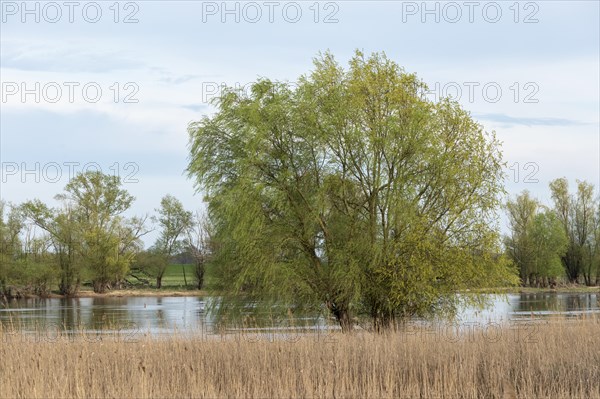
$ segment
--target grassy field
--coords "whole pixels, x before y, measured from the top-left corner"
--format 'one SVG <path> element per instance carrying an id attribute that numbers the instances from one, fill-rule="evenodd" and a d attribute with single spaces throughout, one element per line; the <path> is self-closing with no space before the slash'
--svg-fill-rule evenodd
<path id="1" fill-rule="evenodd" d="M 187 284 L 188 288 L 194 288 L 196 283 L 194 272 L 194 264 L 169 264 L 166 269 L 162 281 L 162 287 L 168 289 L 176 288 L 181 289 L 186 287 L 185 282 L 187 278 Z M 156 286 L 156 279 L 142 275 L 141 277 L 146 278 L 150 283 L 152 288 Z M 135 278 L 129 277 L 127 280 L 134 284 L 140 284 Z M 184 276 L 184 269 L 185 271 L 185 279 Z"/>
<path id="2" fill-rule="evenodd" d="M 156 297 L 167 297 L 190 296 L 206 296 L 210 294 L 205 290 L 199 290 L 188 288 L 187 289 L 174 287 L 162 288 L 159 290 L 155 288 L 142 288 L 122 289 L 109 291 L 101 294 L 97 293 L 94 293 L 92 287 L 84 287 L 77 294 L 78 297 L 141 297 L 145 296 Z M 59 295 L 55 295 L 55 297 L 62 297 Z"/>
<path id="3" fill-rule="evenodd" d="M 185 269 L 185 275 L 187 280 L 187 284 L 191 287 L 195 285 L 194 266 L 193 264 L 170 264 L 167 268 L 163 277 L 162 284 L 164 288 L 171 287 L 184 287 L 185 282 L 184 278 L 184 274 L 183 270 Z"/>
<path id="4" fill-rule="evenodd" d="M 304 336 L 293 340 L 266 340 L 240 336 L 221 339 L 208 337 L 153 339 L 141 336 L 134 342 L 124 342 L 115 337 L 107 337 L 102 341 L 90 342 L 81 337 L 70 340 L 64 337 L 37 342 L 19 335 L 0 331 L 0 392 L 2 397 L 37 398 L 177 397 L 218 398 L 420 398 L 600 398 L 600 321 L 596 319 L 558 320 L 519 329 L 499 327 L 493 332 L 477 331 L 459 336 L 442 331 L 416 330 L 386 334 L 356 333 L 352 335 Z"/>
<path id="5" fill-rule="evenodd" d="M 79 291 L 78 296 L 83 297 L 112 296 L 187 296 L 202 296 L 207 294 L 206 290 L 196 290 L 196 282 L 194 274 L 194 265 L 190 264 L 169 264 L 162 279 L 162 289 L 156 290 L 156 280 L 146 276 L 140 276 L 147 279 L 151 286 L 140 286 L 137 279 L 130 277 L 126 279 L 135 286 L 131 288 L 112 290 L 102 294 L 98 294 L 94 293 L 90 283 L 82 286 Z M 187 285 L 186 287 L 183 271 L 184 267 L 187 280 Z M 204 286 L 207 287 L 206 280 Z"/>

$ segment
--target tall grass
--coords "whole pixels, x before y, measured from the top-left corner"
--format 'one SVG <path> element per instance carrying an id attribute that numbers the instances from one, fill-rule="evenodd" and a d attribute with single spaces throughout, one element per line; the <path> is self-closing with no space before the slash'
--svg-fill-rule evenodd
<path id="1" fill-rule="evenodd" d="M 596 319 L 555 321 L 526 326 L 498 327 L 492 330 L 465 329 L 459 334 L 445 330 L 418 328 L 381 335 L 366 333 L 299 336 L 292 340 L 274 339 L 259 339 L 255 336 L 212 337 L 200 336 L 193 337 L 175 336 L 156 338 L 137 336 L 135 342 L 123 341 L 119 335 L 109 335 L 93 342 L 82 335 L 37 339 L 12 331 L 0 331 L 0 397 L 39 398 L 126 398 L 190 397 L 281 398 L 299 397 L 354 398 L 416 398 L 425 397 L 448 398 L 581 398 L 600 397 L 600 321 Z"/>

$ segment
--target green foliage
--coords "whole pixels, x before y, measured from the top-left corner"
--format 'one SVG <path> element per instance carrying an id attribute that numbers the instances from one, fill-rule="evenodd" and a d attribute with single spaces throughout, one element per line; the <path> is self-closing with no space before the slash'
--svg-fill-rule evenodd
<path id="1" fill-rule="evenodd" d="M 0 298 L 6 291 L 8 286 L 14 283 L 18 278 L 18 271 L 17 262 L 21 253 L 22 245 L 22 241 L 20 235 L 24 227 L 21 214 L 16 207 L 11 206 L 0 200 Z"/>
<path id="2" fill-rule="evenodd" d="M 187 236 L 185 240 L 185 244 L 189 251 L 193 259 L 194 265 L 193 275 L 195 279 L 197 289 L 203 289 L 205 281 L 206 267 L 216 250 L 216 241 L 213 236 L 214 234 L 214 228 L 206 216 L 197 211 L 192 215 L 193 227 L 187 230 Z"/>
<path id="3" fill-rule="evenodd" d="M 600 206 L 598 199 L 594 197 L 594 186 L 584 181 L 577 181 L 577 195 L 570 195 L 568 180 L 563 177 L 550 182 L 550 188 L 554 205 L 554 211 L 562 225 L 568 240 L 567 252 L 562 257 L 562 262 L 570 282 L 577 282 L 581 274 L 587 286 L 594 283 L 594 273 L 598 277 L 600 250 L 598 243 L 598 230 L 600 223 L 600 214 L 598 210 Z"/>
<path id="4" fill-rule="evenodd" d="M 8 206 L 0 201 L 0 255 L 1 259 L 0 266 L 0 296 L 7 290 L 8 286 L 17 288 L 17 292 L 26 292 L 44 296 L 48 295 L 58 276 L 57 264 L 54 254 L 50 252 L 51 242 L 48 235 L 34 236 L 32 227 L 26 223 L 26 216 L 21 207 L 11 206 L 6 218 L 5 210 Z"/>
<path id="5" fill-rule="evenodd" d="M 505 239 L 507 251 L 513 260 L 518 265 L 523 285 L 544 285 L 556 283 L 556 279 L 566 275 L 566 270 L 562 261 L 568 254 L 570 246 L 567 231 L 561 221 L 561 212 L 558 206 L 553 210 L 546 209 L 536 200 L 530 197 L 529 192 L 525 191 L 513 201 L 508 201 L 506 206 L 508 213 L 511 229 L 511 235 Z M 555 190 L 559 187 L 555 185 Z"/>
<path id="6" fill-rule="evenodd" d="M 118 177 L 106 175 L 99 172 L 88 172 L 77 176 L 66 185 L 64 193 L 55 197 L 62 203 L 58 208 L 51 208 L 38 200 L 29 201 L 21 205 L 20 210 L 27 219 L 47 233 L 48 245 L 52 250 L 48 260 L 44 261 L 47 266 L 31 265 L 44 270 L 57 269 L 52 276 L 58 274 L 59 290 L 62 294 L 71 295 L 76 293 L 84 277 L 91 279 L 96 292 L 103 292 L 113 284 L 125 278 L 136 252 L 141 248 L 140 236 L 146 233 L 144 217 L 127 219 L 120 215 L 132 205 L 133 197 L 122 188 Z M 47 275 L 40 272 L 40 276 Z"/>
<path id="7" fill-rule="evenodd" d="M 126 190 L 122 189 L 119 177 L 104 174 L 94 171 L 89 171 L 73 178 L 65 187 L 65 193 L 56 197 L 73 207 L 76 213 L 76 218 L 80 234 L 81 244 L 80 252 L 85 265 L 92 274 L 92 280 L 95 292 L 104 292 L 111 284 L 124 278 L 134 255 L 135 239 L 128 237 L 128 233 L 135 229 L 125 227 L 125 221 L 120 215 L 129 208 L 134 199 Z"/>
<path id="8" fill-rule="evenodd" d="M 154 220 L 158 223 L 161 234 L 154 245 L 154 251 L 162 254 L 165 260 L 164 262 L 154 262 L 154 267 L 149 269 L 152 273 L 151 275 L 156 278 L 156 282 L 157 288 L 161 288 L 162 278 L 171 257 L 176 253 L 180 252 L 185 247 L 185 242 L 183 238 L 193 226 L 192 212 L 185 210 L 182 203 L 177 199 L 169 194 L 162 198 L 160 208 L 156 210 L 158 215 Z"/>
<path id="9" fill-rule="evenodd" d="M 522 283 L 527 285 L 530 276 L 535 276 L 537 272 L 535 268 L 534 247 L 531 238 L 531 226 L 534 218 L 540 206 L 537 200 L 532 198 L 527 190 L 524 190 L 514 201 L 508 200 L 506 204 L 506 209 L 511 230 L 511 235 L 505 238 L 505 244 L 508 254 L 518 267 Z"/>
<path id="10" fill-rule="evenodd" d="M 184 246 L 184 241 L 179 238 L 184 236 L 193 225 L 192 216 L 192 212 L 185 210 L 182 203 L 177 199 L 169 194 L 162 198 L 160 208 L 156 210 L 158 215 L 155 219 L 159 226 L 160 232 L 160 236 L 155 244 L 156 249 L 162 252 L 169 257 L 182 250 Z"/>
<path id="11" fill-rule="evenodd" d="M 561 277 L 565 275 L 564 269 L 561 262 L 561 257 L 565 254 L 568 247 L 568 239 L 558 219 L 555 214 L 549 211 L 545 211 L 536 215 L 533 219 L 531 229 L 531 239 L 533 247 L 534 259 L 533 268 L 539 276 L 551 278 Z"/>
<path id="12" fill-rule="evenodd" d="M 159 283 L 162 279 L 169 264 L 169 256 L 163 252 L 154 248 L 139 252 L 136 256 L 135 261 L 132 267 L 132 272 L 136 273 L 140 272 L 147 276 L 157 279 L 156 287 L 160 289 Z"/>
<path id="13" fill-rule="evenodd" d="M 81 232 L 77 222 L 77 216 L 72 206 L 65 204 L 60 208 L 50 208 L 38 200 L 32 200 L 22 204 L 20 208 L 24 216 L 36 226 L 40 228 L 48 234 L 47 240 L 53 249 L 53 263 L 56 263 L 59 271 L 59 290 L 61 294 L 72 295 L 76 293 L 80 285 L 83 265 L 80 254 L 81 248 Z"/>
<path id="14" fill-rule="evenodd" d="M 456 290 L 465 287 L 480 287 L 513 282 L 511 271 L 499 254 L 498 236 L 494 228 L 495 212 L 503 189 L 500 144 L 455 103 L 447 100 L 432 104 L 420 94 L 426 86 L 383 55 L 375 54 L 368 58 L 357 51 L 346 71 L 327 53 L 315 60 L 315 70 L 300 79 L 296 89 L 263 78 L 252 85 L 249 96 L 229 89 L 218 101 L 219 112 L 190 125 L 191 160 L 188 170 L 200 188 L 205 190 L 218 248 L 210 265 L 226 294 L 220 308 L 229 310 L 228 301 L 239 298 L 260 300 L 261 304 L 284 303 L 294 308 L 324 305 L 346 330 L 351 327 L 351 313 L 366 313 L 378 324 L 387 325 L 394 317 L 453 310 Z"/>
<path id="15" fill-rule="evenodd" d="M 56 282 L 59 275 L 59 272 L 55 258 L 52 254 L 43 250 L 40 252 L 26 253 L 25 256 L 17 261 L 16 267 L 18 271 L 16 282 L 19 286 L 23 287 L 30 292 L 40 296 L 48 296 Z"/>

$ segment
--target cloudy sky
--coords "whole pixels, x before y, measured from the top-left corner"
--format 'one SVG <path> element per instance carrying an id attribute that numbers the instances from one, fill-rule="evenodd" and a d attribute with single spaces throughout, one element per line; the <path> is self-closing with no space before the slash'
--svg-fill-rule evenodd
<path id="1" fill-rule="evenodd" d="M 600 186 L 599 63 L 600 12 L 598 1 L 476 2 L 324 1 L 207 2 L 195 1 L 69 2 L 0 1 L 0 78 L 2 85 L 0 108 L 0 158 L 2 163 L 1 198 L 16 203 L 37 197 L 51 204 L 71 175 L 87 167 L 121 175 L 126 187 L 137 199 L 129 214 L 145 214 L 157 207 L 162 196 L 169 193 L 181 199 L 189 209 L 202 209 L 202 199 L 184 173 L 187 162 L 187 124 L 214 111 L 207 102 L 218 94 L 221 84 L 243 86 L 260 77 L 292 81 L 312 68 L 312 58 L 320 51 L 331 50 L 344 65 L 357 48 L 367 53 L 382 51 L 410 72 L 416 72 L 430 87 L 432 99 L 446 94 L 457 98 L 487 130 L 495 130 L 504 144 L 505 159 L 508 163 L 506 185 L 511 195 L 527 188 L 543 201 L 549 201 L 547 183 L 554 178 L 584 179 Z"/>

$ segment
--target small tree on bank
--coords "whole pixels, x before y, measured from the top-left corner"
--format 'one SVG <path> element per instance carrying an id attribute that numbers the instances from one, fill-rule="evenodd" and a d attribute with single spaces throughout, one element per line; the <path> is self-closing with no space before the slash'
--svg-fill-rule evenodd
<path id="1" fill-rule="evenodd" d="M 1 200 L 0 201 L 0 300 L 8 295 L 9 286 L 16 281 L 18 274 L 16 264 L 22 252 L 22 241 L 20 235 L 24 228 L 22 216 L 17 207 L 12 206 Z"/>
<path id="2" fill-rule="evenodd" d="M 94 171 L 90 171 L 76 176 L 65 186 L 65 193 L 56 197 L 72 205 L 77 215 L 77 222 L 80 230 L 81 250 L 82 258 L 91 274 L 94 292 L 102 293 L 109 289 L 113 283 L 125 277 L 135 252 L 128 248 L 122 248 L 125 218 L 120 217 L 122 213 L 129 209 L 134 199 L 127 191 L 121 188 L 120 178 Z M 133 241 L 127 238 L 127 242 Z"/>
<path id="3" fill-rule="evenodd" d="M 158 216 L 154 219 L 158 224 L 161 233 L 154 246 L 154 250 L 162 254 L 166 262 L 156 263 L 153 274 L 156 278 L 156 287 L 161 288 L 163 275 L 173 255 L 181 251 L 184 246 L 184 242 L 182 238 L 186 236 L 187 232 L 193 227 L 192 212 L 185 210 L 182 203 L 177 199 L 169 194 L 162 198 L 160 208 L 156 209 Z"/>
<path id="4" fill-rule="evenodd" d="M 187 231 L 186 245 L 190 252 L 194 263 L 194 275 L 196 282 L 196 288 L 199 290 L 203 288 L 205 280 L 206 268 L 215 249 L 215 241 L 211 235 L 212 229 L 209 221 L 199 210 L 193 213 L 193 227 Z"/>
<path id="5" fill-rule="evenodd" d="M 537 286 L 546 286 L 556 284 L 556 279 L 566 275 L 560 259 L 566 254 L 568 246 L 568 239 L 556 214 L 542 206 L 539 202 L 531 197 L 528 191 L 524 191 L 513 200 L 509 200 L 506 205 L 511 231 L 510 235 L 504 239 L 507 252 L 519 269 L 522 285 Z"/>
<path id="6" fill-rule="evenodd" d="M 569 184 L 566 178 L 554 179 L 550 184 L 550 188 L 554 205 L 553 210 L 561 224 L 568 239 L 568 245 L 566 253 L 562 257 L 562 262 L 570 282 L 576 284 L 582 274 L 586 285 L 594 284 L 597 275 L 598 259 L 600 246 L 597 245 L 599 206 L 598 198 L 594 198 L 594 186 L 584 181 L 577 181 L 577 191 L 575 195 L 569 194 Z"/>
<path id="7" fill-rule="evenodd" d="M 38 200 L 25 202 L 21 205 L 21 209 L 28 220 L 48 234 L 59 271 L 59 292 L 64 295 L 71 296 L 76 294 L 81 283 L 83 263 L 81 256 L 81 231 L 75 211 L 72 205 L 63 200 L 62 206 L 57 208 L 50 208 L 45 204 Z"/>
<path id="8" fill-rule="evenodd" d="M 59 208 L 50 208 L 39 200 L 27 201 L 20 208 L 26 217 L 47 233 L 53 248 L 53 254 L 59 270 L 59 289 L 62 294 L 73 295 L 78 291 L 84 273 L 91 278 L 94 292 L 103 293 L 123 280 L 136 253 L 141 247 L 140 237 L 148 232 L 145 226 L 146 218 L 126 218 L 121 215 L 129 208 L 134 198 L 121 187 L 120 179 L 115 176 L 106 175 L 96 171 L 88 171 L 73 178 L 65 187 L 64 193 L 55 197 L 62 203 Z"/>

